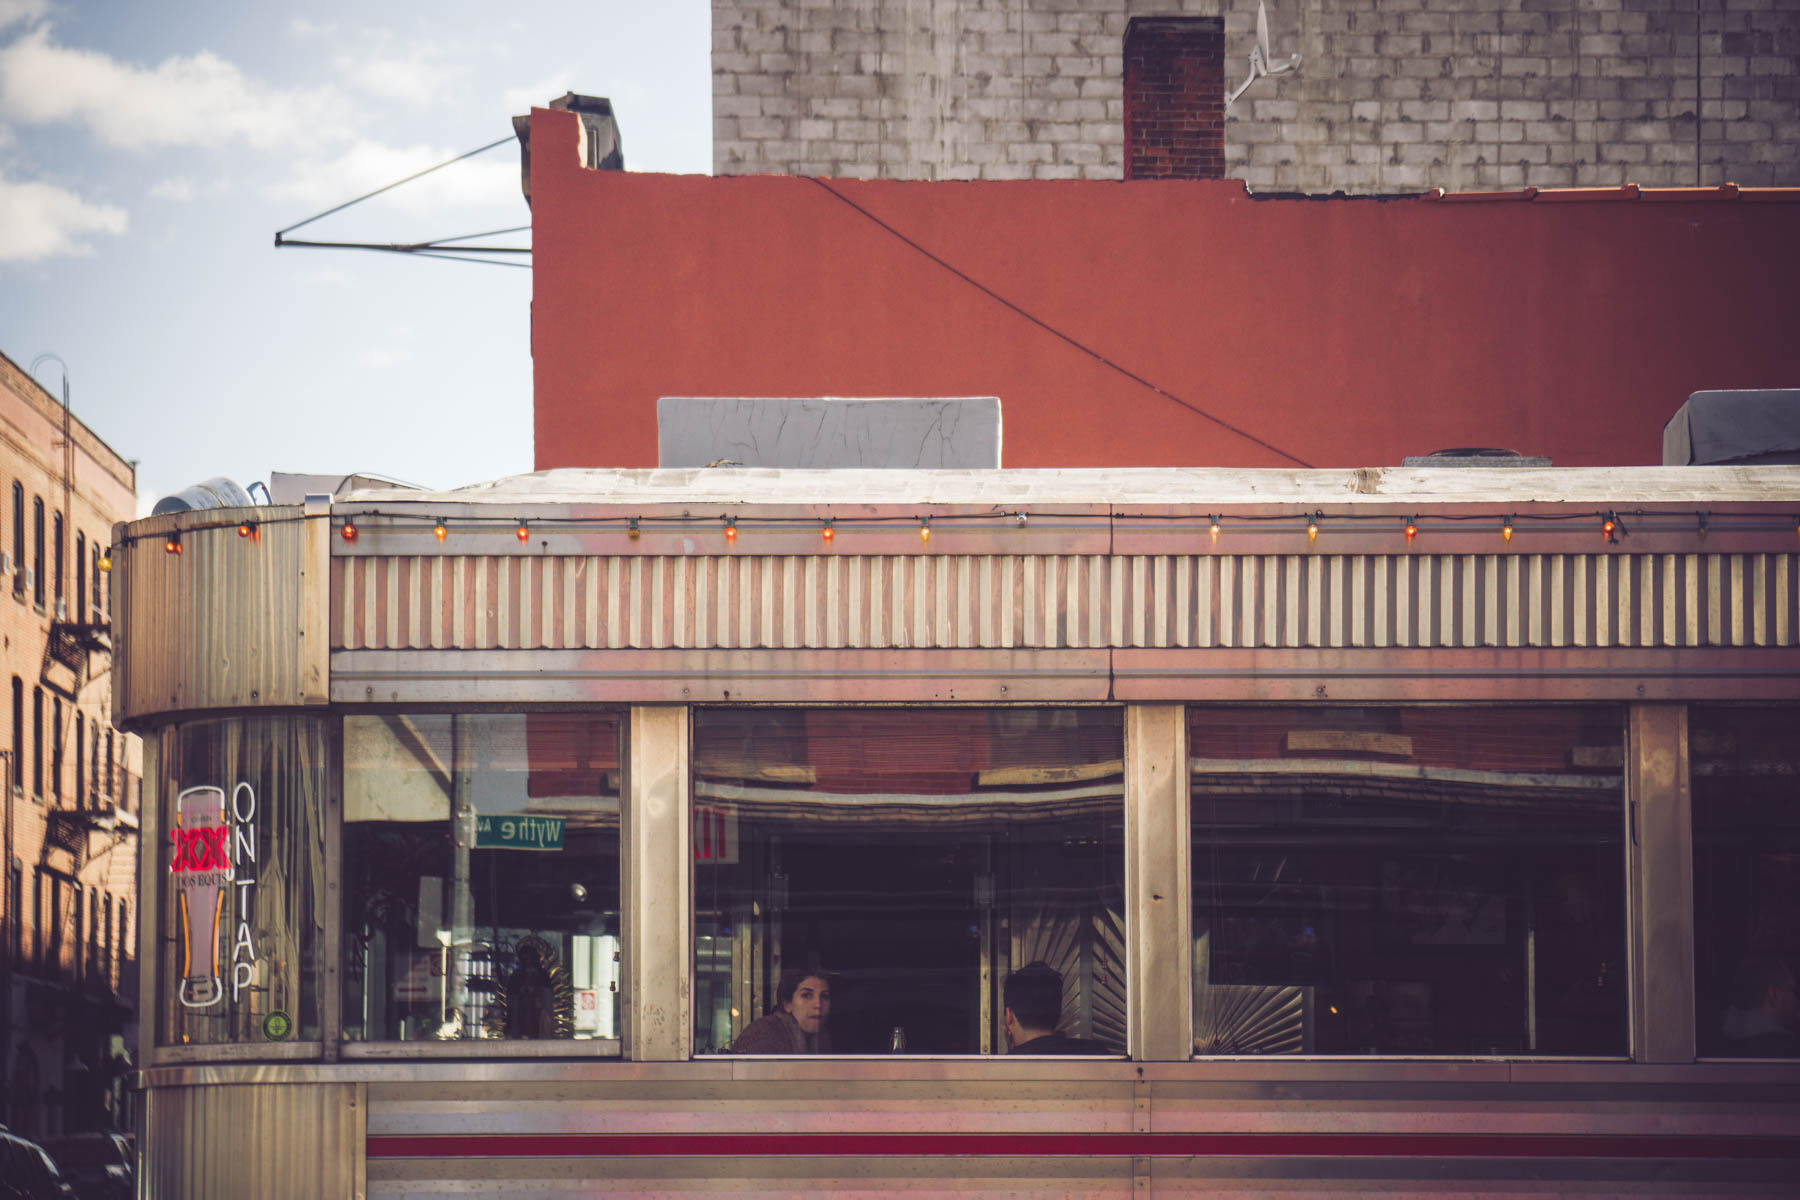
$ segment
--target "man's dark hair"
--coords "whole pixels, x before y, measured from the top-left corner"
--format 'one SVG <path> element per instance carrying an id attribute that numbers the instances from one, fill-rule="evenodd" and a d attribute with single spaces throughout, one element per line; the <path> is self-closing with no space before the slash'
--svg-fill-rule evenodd
<path id="1" fill-rule="evenodd" d="M 1734 974 L 1733 987 L 1733 1003 L 1742 1009 L 1753 1010 L 1762 1004 L 1768 992 L 1794 982 L 1795 976 L 1791 967 L 1779 958 L 1765 955 L 1750 955 L 1741 960 Z"/>
<path id="2" fill-rule="evenodd" d="M 1027 1029 L 1054 1031 L 1060 1019 L 1062 1004 L 1062 979 L 1059 973 L 1042 961 L 1035 961 L 1009 975 L 1004 984 L 1004 1005 L 1012 1011 L 1017 1022 Z"/>
<path id="3" fill-rule="evenodd" d="M 780 978 L 776 994 L 778 1006 L 784 1006 L 792 1001 L 800 985 L 808 978 L 817 978 L 830 987 L 831 977 L 823 968 L 785 969 Z"/>

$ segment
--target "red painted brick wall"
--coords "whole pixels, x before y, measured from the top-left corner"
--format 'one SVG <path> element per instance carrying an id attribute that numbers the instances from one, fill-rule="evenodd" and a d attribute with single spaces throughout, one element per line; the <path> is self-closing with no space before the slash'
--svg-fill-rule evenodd
<path id="1" fill-rule="evenodd" d="M 1125 147 L 1125 179 L 1218 179 L 1224 177 L 1224 127 L 1223 22 L 1216 18 L 1136 18 L 1127 27 L 1124 49 Z"/>
<path id="2" fill-rule="evenodd" d="M 1006 466 L 1397 466 L 1403 456 L 1456 446 L 1506 446 L 1571 466 L 1660 464 L 1662 426 L 1695 389 L 1796 386 L 1800 377 L 1792 280 L 1800 275 L 1800 191 L 1373 200 L 1251 199 L 1235 181 L 904 182 L 652 175 L 581 168 L 572 114 L 533 111 L 535 467 L 655 466 L 658 396 L 1000 396 Z"/>

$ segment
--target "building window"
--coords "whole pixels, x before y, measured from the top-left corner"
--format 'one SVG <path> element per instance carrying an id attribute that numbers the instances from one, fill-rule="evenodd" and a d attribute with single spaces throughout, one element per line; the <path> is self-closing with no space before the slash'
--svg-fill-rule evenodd
<path id="1" fill-rule="evenodd" d="M 123 798 L 115 774 L 114 745 L 114 732 L 109 728 L 105 734 L 105 773 L 102 787 L 107 796 L 119 799 L 123 808 Z"/>
<path id="2" fill-rule="evenodd" d="M 76 585 L 76 599 L 74 621 L 84 624 L 87 622 L 87 550 L 85 534 L 79 531 L 76 533 L 74 558 Z"/>
<path id="3" fill-rule="evenodd" d="M 54 576 L 54 596 L 57 603 L 57 618 L 62 619 L 65 608 L 65 546 L 64 515 L 59 511 L 53 514 L 52 526 L 53 536 L 52 541 Z"/>
<path id="4" fill-rule="evenodd" d="M 88 795 L 90 802 L 96 803 L 105 793 L 101 785 L 100 768 L 100 732 L 97 721 L 89 720 L 89 769 L 88 773 L 89 785 Z"/>
<path id="5" fill-rule="evenodd" d="M 43 772 L 44 712 L 44 694 L 41 687 L 33 687 L 32 774 L 32 793 L 40 798 L 44 795 Z"/>
<path id="6" fill-rule="evenodd" d="M 23 904 L 22 869 L 18 862 L 9 864 L 7 916 L 9 923 L 9 944 L 12 961 L 19 962 L 23 953 L 23 934 L 25 919 Z"/>
<path id="7" fill-rule="evenodd" d="M 12 544 L 14 568 L 15 572 L 22 570 L 25 564 L 25 510 L 22 484 L 16 481 L 12 486 Z"/>
<path id="8" fill-rule="evenodd" d="M 49 941 L 46 965 L 53 971 L 63 965 L 64 929 L 64 882 L 52 874 L 48 879 L 50 911 L 49 916 Z"/>
<path id="9" fill-rule="evenodd" d="M 619 966 L 619 720 L 614 713 L 571 714 L 404 714 L 345 717 L 343 728 L 345 1036 L 353 1040 L 617 1039 Z"/>
<path id="10" fill-rule="evenodd" d="M 1690 709 L 1689 734 L 1694 857 L 1697 1050 L 1702 1057 L 1800 1057 L 1800 1013 L 1796 1009 L 1796 974 L 1800 967 L 1800 813 L 1794 780 L 1800 775 L 1800 706 L 1738 707 L 1710 705 Z"/>
<path id="11" fill-rule="evenodd" d="M 12 731 L 8 770 L 11 786 L 16 790 L 22 790 L 24 765 L 24 722 L 23 683 L 19 676 L 12 677 Z"/>
<path id="12" fill-rule="evenodd" d="M 45 512 L 43 500 L 39 497 L 33 497 L 33 556 L 32 561 L 33 595 L 34 602 L 40 610 L 44 605 L 45 595 Z"/>
<path id="13" fill-rule="evenodd" d="M 277 1010 L 291 1018 L 286 1037 L 297 1042 L 318 1040 L 322 978 L 326 774 L 325 721 L 315 716 L 249 716 L 182 723 L 160 732 L 158 828 L 171 831 L 153 852 L 163 881 L 153 943 L 157 947 L 155 1037 L 160 1045 L 263 1043 L 264 1017 Z"/>
<path id="14" fill-rule="evenodd" d="M 50 728 L 51 746 L 51 775 L 50 786 L 53 797 L 60 799 L 63 793 L 64 744 L 63 727 L 63 706 L 60 698 L 52 698 L 52 723 Z"/>
<path id="15" fill-rule="evenodd" d="M 113 986 L 115 975 L 113 920 L 113 895 L 109 892 L 104 895 L 102 912 L 101 955 L 100 959 L 104 979 L 109 987 Z"/>
<path id="16" fill-rule="evenodd" d="M 121 966 L 135 957 L 130 939 L 129 926 L 129 902 L 122 897 L 118 904 L 118 935 L 119 955 Z"/>
<path id="17" fill-rule="evenodd" d="M 87 801 L 85 766 L 86 760 L 85 723 L 77 710 L 74 721 L 75 741 L 75 798 L 78 805 L 85 805 Z"/>
<path id="18" fill-rule="evenodd" d="M 698 1052 L 1002 1054 L 1048 1036 L 1069 1053 L 1120 1054 L 1125 1036 L 1122 711 L 1098 708 L 702 709 L 694 713 L 695 1046 Z M 1008 1016 L 1007 977 L 1033 963 L 1049 994 L 1026 1034 Z M 830 1013 L 817 1023 L 790 983 L 829 984 Z"/>
<path id="19" fill-rule="evenodd" d="M 1622 756 L 1624 716 L 1618 708 L 1218 708 L 1190 709 L 1195 1053 L 1201 1054 L 1448 1055 L 1623 1055 L 1627 1053 Z"/>

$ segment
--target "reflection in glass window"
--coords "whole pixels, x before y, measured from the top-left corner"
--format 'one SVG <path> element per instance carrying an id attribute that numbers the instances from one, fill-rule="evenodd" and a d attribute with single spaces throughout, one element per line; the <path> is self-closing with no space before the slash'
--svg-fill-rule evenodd
<path id="1" fill-rule="evenodd" d="M 157 924 L 157 1041 L 165 1045 L 316 1041 L 320 1036 L 320 956 L 324 947 L 325 793 L 327 770 L 322 717 L 260 716 L 186 722 L 161 733 L 160 846 L 156 851 L 161 878 Z"/>
<path id="2" fill-rule="evenodd" d="M 344 722 L 344 1036 L 351 1041 L 618 1038 L 619 922 L 619 723 L 615 713 L 413 714 L 347 717 Z"/>
<path id="3" fill-rule="evenodd" d="M 831 994 L 823 1032 L 807 1044 L 836 1053 L 978 1054 L 1007 1052 L 1001 987 L 1009 972 L 1041 959 L 1063 978 L 1060 1032 L 1122 1051 L 1124 1043 L 1122 714 L 1117 709 L 700 709 L 694 715 L 696 950 L 695 1043 L 698 1053 L 730 1051 L 754 1021 L 781 1006 L 783 977 L 800 984 L 819 971 Z M 769 1050 L 765 1024 L 742 1050 Z"/>
<path id="4" fill-rule="evenodd" d="M 1623 849 L 1622 714 L 1617 708 L 1191 708 L 1195 1053 L 1197 1054 L 1452 1055 L 1624 1055 L 1627 1046 Z"/>
<path id="5" fill-rule="evenodd" d="M 1800 1054 L 1800 1014 L 1796 1014 L 1796 970 L 1800 963 L 1800 707 L 1738 708 L 1697 706 L 1690 710 L 1689 734 L 1695 857 L 1694 861 L 1697 1045 L 1701 1056 L 1794 1057 Z"/>

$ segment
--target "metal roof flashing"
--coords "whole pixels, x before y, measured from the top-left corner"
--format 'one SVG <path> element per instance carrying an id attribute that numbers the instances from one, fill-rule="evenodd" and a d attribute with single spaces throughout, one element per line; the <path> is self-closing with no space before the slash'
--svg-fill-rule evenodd
<path id="1" fill-rule="evenodd" d="M 1800 501 L 1800 465 L 1501 468 L 1371 468 L 1304 470 L 1217 468 L 1129 468 L 968 470 L 687 468 L 681 469 L 559 469 L 512 476 L 444 492 L 367 487 L 339 498 L 338 505 L 420 510 L 447 505 L 671 504 L 872 505 L 1277 504 L 1294 503 L 1348 505 L 1563 502 L 1589 504 Z"/>

